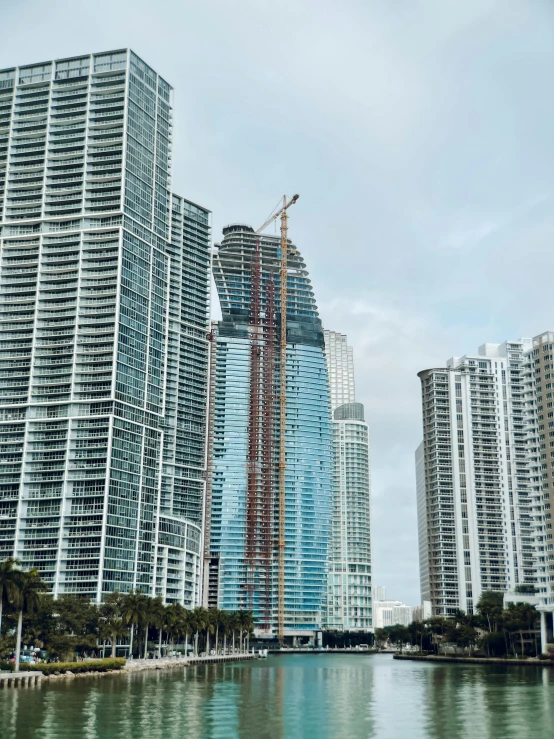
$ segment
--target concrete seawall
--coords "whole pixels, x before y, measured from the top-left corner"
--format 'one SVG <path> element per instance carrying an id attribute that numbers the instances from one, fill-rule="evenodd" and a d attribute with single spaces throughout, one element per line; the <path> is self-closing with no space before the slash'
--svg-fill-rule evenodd
<path id="1" fill-rule="evenodd" d="M 502 665 L 532 667 L 534 666 L 545 667 L 554 667 L 554 660 L 540 660 L 535 658 L 523 659 L 508 659 L 480 657 L 462 657 L 430 655 L 394 654 L 393 658 L 400 660 L 423 661 L 431 662 L 448 663 L 480 664 L 491 665 Z"/>
<path id="2" fill-rule="evenodd" d="M 240 661 L 248 660 L 257 658 L 257 655 L 251 653 L 237 653 L 230 655 L 217 655 L 193 657 L 174 657 L 158 659 L 138 659 L 128 660 L 121 672 L 126 673 L 136 672 L 155 669 L 165 669 L 178 667 L 180 668 L 202 664 L 215 664 Z"/>
<path id="3" fill-rule="evenodd" d="M 39 685 L 43 682 L 55 682 L 61 680 L 71 680 L 77 678 L 98 678 L 110 675 L 122 675 L 140 672 L 148 670 L 161 670 L 175 668 L 183 668 L 205 664 L 216 664 L 256 659 L 258 654 L 246 653 L 236 653 L 231 655 L 217 655 L 193 657 L 176 657 L 157 659 L 140 659 L 128 660 L 122 669 L 103 672 L 95 671 L 74 673 L 69 670 L 63 673 L 44 675 L 38 670 L 30 672 L 8 673 L 0 673 L 0 688 L 25 687 Z"/>

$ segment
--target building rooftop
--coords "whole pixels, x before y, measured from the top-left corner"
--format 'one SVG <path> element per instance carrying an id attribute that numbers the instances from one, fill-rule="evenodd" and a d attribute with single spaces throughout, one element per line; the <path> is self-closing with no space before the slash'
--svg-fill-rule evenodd
<path id="1" fill-rule="evenodd" d="M 51 65 L 66 65 L 71 62 L 77 62 L 82 60 L 93 59 L 95 63 L 93 70 L 94 72 L 105 71 L 110 71 L 110 69 L 96 68 L 96 62 L 105 66 L 105 58 L 120 55 L 125 55 L 125 64 L 127 54 L 131 54 L 145 66 L 145 68 L 162 79 L 172 90 L 173 88 L 167 81 L 146 64 L 143 59 L 136 54 L 131 48 L 123 48 L 121 49 L 111 50 L 50 60 L 0 69 L 0 88 L 6 86 L 1 84 L 4 80 L 15 78 L 15 74 L 14 77 L 9 77 L 10 73 L 20 70 L 28 72 L 33 69 L 43 68 L 43 74 L 47 73 L 47 68 Z M 17 84 L 24 84 L 25 82 L 22 83 L 20 78 Z M 90 74 L 90 67 L 85 74 Z M 123 64 L 116 68 L 124 68 Z"/>

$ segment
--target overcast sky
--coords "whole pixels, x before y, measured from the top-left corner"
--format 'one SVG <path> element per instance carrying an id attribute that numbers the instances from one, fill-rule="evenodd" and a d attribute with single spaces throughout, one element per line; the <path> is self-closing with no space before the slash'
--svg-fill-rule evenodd
<path id="1" fill-rule="evenodd" d="M 0 0 L 0 68 L 130 46 L 175 87 L 174 190 L 212 209 L 215 241 L 219 240 L 222 226 L 235 220 L 260 225 L 283 193 L 302 195 L 291 213 L 290 233 L 307 261 L 325 327 L 347 334 L 355 349 L 357 399 L 365 404 L 372 440 L 374 582 L 387 585 L 389 595 L 413 604 L 420 602 L 413 452 L 422 438 L 418 370 L 443 364 L 449 356 L 474 352 L 481 343 L 533 335 L 553 328 L 554 220 L 554 95 L 554 3 L 547 0 L 211 0 Z"/>

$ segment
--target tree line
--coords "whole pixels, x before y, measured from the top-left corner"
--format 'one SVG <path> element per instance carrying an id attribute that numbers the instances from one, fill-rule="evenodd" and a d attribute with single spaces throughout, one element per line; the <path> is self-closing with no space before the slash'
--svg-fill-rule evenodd
<path id="1" fill-rule="evenodd" d="M 176 602 L 165 606 L 160 597 L 150 597 L 139 591 L 125 593 L 115 592 L 106 595 L 102 604 L 98 605 L 85 596 L 63 595 L 54 600 L 49 592 L 49 587 L 40 577 L 38 570 L 22 571 L 16 559 L 10 558 L 0 564 L 0 658 L 6 658 L 15 651 L 15 668 L 18 670 L 22 643 L 46 650 L 50 659 L 69 660 L 75 655 L 106 656 L 106 651 L 115 657 L 118 644 L 125 642 L 125 654 L 131 657 L 147 657 L 149 649 L 160 657 L 165 653 L 174 651 L 174 644 L 184 644 L 185 654 L 191 649 L 195 655 L 215 649 L 216 653 L 248 649 L 249 639 L 254 627 L 252 611 L 241 610 L 232 612 L 212 608 L 206 609 L 199 607 L 189 611 Z"/>
<path id="2" fill-rule="evenodd" d="M 407 626 L 397 625 L 375 630 L 375 638 L 377 645 L 384 646 L 387 642 L 402 646 L 408 644 L 418 648 L 423 652 L 439 652 L 441 645 L 451 645 L 470 653 L 478 650 L 491 657 L 522 656 L 540 656 L 540 646 L 537 633 L 540 616 L 533 605 L 526 603 L 510 603 L 504 609 L 503 592 L 484 591 L 477 605 L 475 615 L 457 609 L 451 618 L 435 617 L 419 622 L 413 622 Z"/>

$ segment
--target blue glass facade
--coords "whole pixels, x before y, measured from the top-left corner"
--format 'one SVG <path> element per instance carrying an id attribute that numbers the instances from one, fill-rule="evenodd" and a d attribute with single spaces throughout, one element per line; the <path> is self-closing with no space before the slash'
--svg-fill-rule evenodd
<path id="1" fill-rule="evenodd" d="M 331 477 L 331 427 L 328 379 L 322 330 L 308 274 L 301 256 L 291 245 L 288 280 L 289 298 L 287 316 L 287 449 L 285 527 L 285 636 L 308 635 L 321 628 L 324 618 L 330 523 Z M 231 226 L 224 230 L 224 238 L 214 257 L 214 275 L 222 307 L 223 320 L 217 325 L 215 343 L 213 418 L 213 458 L 211 480 L 211 509 L 209 555 L 211 559 L 210 590 L 211 603 L 225 609 L 252 607 L 259 622 L 263 622 L 261 595 L 255 588 L 249 591 L 247 583 L 246 542 L 248 481 L 247 462 L 249 436 L 250 356 L 249 320 L 251 268 L 256 239 L 252 229 L 246 226 Z M 273 276 L 279 296 L 279 239 L 263 235 L 260 243 L 261 255 L 262 309 L 266 308 L 267 281 Z M 277 578 L 276 551 L 273 547 L 270 630 L 274 635 L 277 613 Z M 273 478 L 273 513 L 272 544 L 276 538 L 278 473 Z M 276 408 L 271 430 L 275 464 L 278 451 L 279 413 Z M 275 399 L 279 396 L 277 358 L 272 391 Z M 280 306 L 277 299 L 277 327 Z"/>

